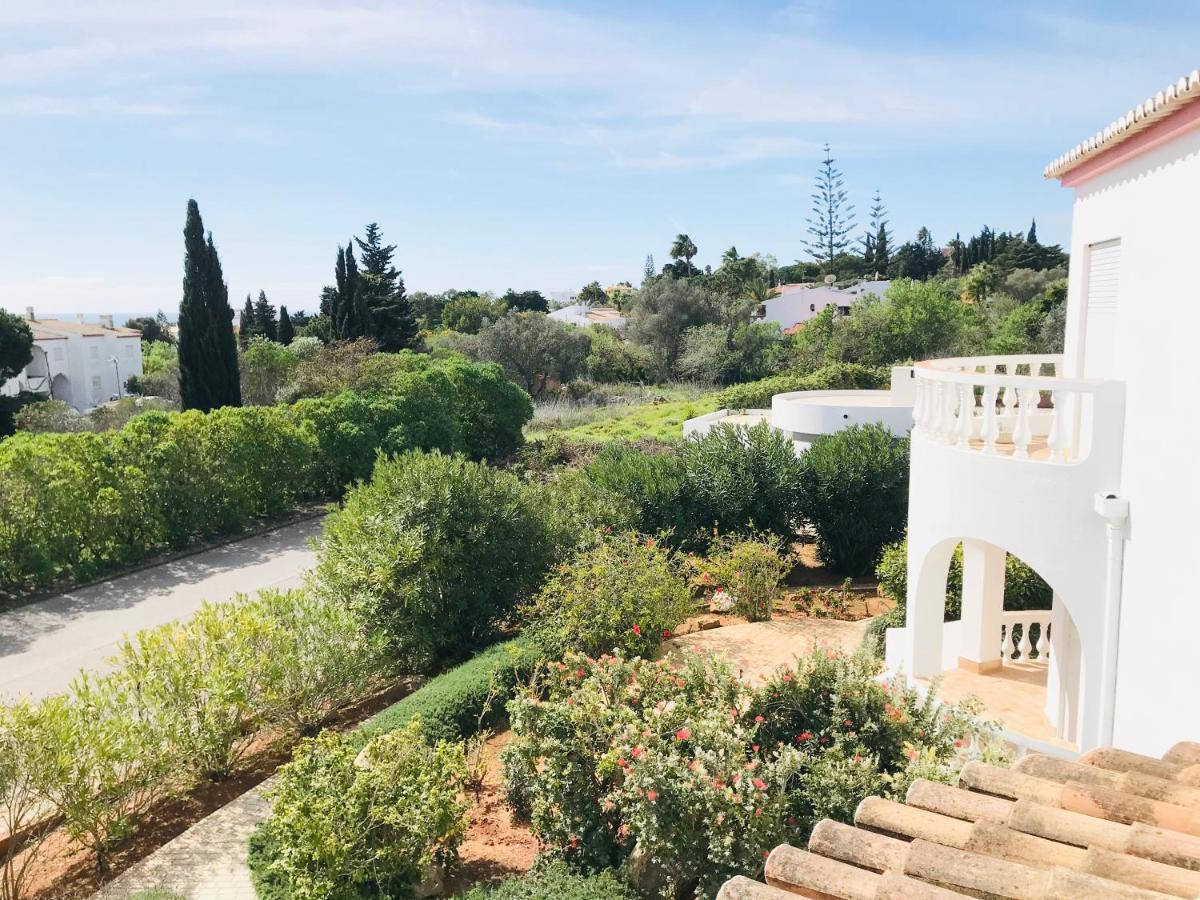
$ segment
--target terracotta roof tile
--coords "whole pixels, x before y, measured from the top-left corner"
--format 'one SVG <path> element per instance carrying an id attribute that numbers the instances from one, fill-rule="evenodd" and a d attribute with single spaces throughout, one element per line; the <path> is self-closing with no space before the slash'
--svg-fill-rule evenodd
<path id="1" fill-rule="evenodd" d="M 740 877 L 725 884 L 718 900 L 771 900 L 784 894 L 851 900 L 985 896 L 1035 900 L 1097 896 L 1125 900 L 1200 896 L 1200 789 L 1191 782 L 1200 775 L 1200 742 L 1180 742 L 1160 758 L 1107 748 L 1090 752 L 1075 763 L 1030 753 L 1010 769 L 973 762 L 964 767 L 957 787 L 920 779 L 911 785 L 904 803 L 869 796 L 857 808 L 853 826 L 824 819 L 813 829 L 807 851 L 783 844 L 769 854 L 763 876 L 769 887 Z"/>
<path id="2" fill-rule="evenodd" d="M 1124 141 L 1156 122 L 1176 112 L 1184 106 L 1200 98 L 1200 70 L 1195 70 L 1184 76 L 1129 111 L 1102 130 L 1052 161 L 1044 170 L 1044 178 L 1060 177 L 1081 164 L 1087 159 Z"/>

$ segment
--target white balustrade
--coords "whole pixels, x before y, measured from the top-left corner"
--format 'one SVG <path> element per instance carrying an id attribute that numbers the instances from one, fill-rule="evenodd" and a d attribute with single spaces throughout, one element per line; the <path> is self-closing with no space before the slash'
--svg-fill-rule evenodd
<path id="1" fill-rule="evenodd" d="M 1050 652 L 1051 618 L 1051 610 L 1031 610 L 1027 611 L 1003 612 L 1001 616 L 1001 640 L 1000 657 L 1005 662 L 1029 662 L 1048 663 Z"/>
<path id="2" fill-rule="evenodd" d="M 1061 378 L 1062 356 L 1055 355 L 950 358 L 920 362 L 914 368 L 916 391 L 914 406 L 914 434 L 970 452 L 1009 455 L 1017 459 L 1063 464 L 1080 461 L 1089 450 L 1080 433 L 1081 414 L 1106 381 Z"/>

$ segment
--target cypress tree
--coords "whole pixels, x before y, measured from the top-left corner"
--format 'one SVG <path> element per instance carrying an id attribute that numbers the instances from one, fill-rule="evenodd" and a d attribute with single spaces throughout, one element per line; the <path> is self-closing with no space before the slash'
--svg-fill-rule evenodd
<path id="1" fill-rule="evenodd" d="M 254 317 L 257 333 L 269 340 L 274 341 L 278 340 L 278 325 L 275 310 L 270 304 L 264 290 L 261 290 L 254 308 Z"/>
<path id="2" fill-rule="evenodd" d="M 251 338 L 256 332 L 256 320 L 251 295 L 247 294 L 244 306 L 241 312 L 239 321 L 238 340 L 241 349 L 245 350 Z"/>
<path id="3" fill-rule="evenodd" d="M 210 233 L 206 238 L 197 203 L 189 199 L 184 232 L 185 250 L 183 289 L 179 312 L 179 343 L 180 389 L 183 408 L 207 411 L 226 405 L 240 405 L 240 387 L 237 360 L 237 347 L 232 325 L 233 315 L 217 252 Z"/>
<path id="4" fill-rule="evenodd" d="M 1027 242 L 1031 244 L 1037 244 L 1038 242 L 1036 227 L 1036 219 L 1033 219 L 1026 238 Z"/>
<path id="5" fill-rule="evenodd" d="M 293 324 L 287 310 L 286 306 L 281 305 L 279 310 L 278 339 L 279 343 L 286 346 L 291 344 L 295 336 Z"/>
<path id="6" fill-rule="evenodd" d="M 348 243 L 345 248 L 339 247 L 337 261 L 335 267 L 336 292 L 331 301 L 332 314 L 332 336 L 339 340 L 353 340 L 367 335 L 367 313 L 360 288 L 360 276 L 353 251 L 353 243 Z"/>

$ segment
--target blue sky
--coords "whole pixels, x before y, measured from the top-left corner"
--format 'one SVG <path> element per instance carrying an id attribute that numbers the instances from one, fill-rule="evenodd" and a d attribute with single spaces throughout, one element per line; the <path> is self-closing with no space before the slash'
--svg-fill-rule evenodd
<path id="1" fill-rule="evenodd" d="M 40 314 L 168 309 L 178 305 L 185 200 L 195 196 L 219 247 L 233 299 L 264 288 L 274 302 L 312 310 L 332 271 L 336 246 L 373 219 L 382 224 L 410 290 L 537 288 L 547 291 L 638 278 L 647 252 L 663 263 L 673 234 L 688 231 L 700 248 L 699 264 L 715 263 L 726 246 L 772 254 L 785 263 L 802 256 L 812 180 L 824 141 L 832 145 L 862 219 L 877 187 L 900 240 L 927 224 L 939 242 L 982 226 L 1024 229 L 1035 215 L 1043 241 L 1068 240 L 1070 193 L 1040 178 L 1046 162 L 1199 63 L 1200 21 L 1191 2 L 1094 3 L 696 2 L 334 2 L 330 0 L 156 0 L 40 0 L 35 4 L 0 2 L 0 303 L 16 311 L 32 303 Z"/>

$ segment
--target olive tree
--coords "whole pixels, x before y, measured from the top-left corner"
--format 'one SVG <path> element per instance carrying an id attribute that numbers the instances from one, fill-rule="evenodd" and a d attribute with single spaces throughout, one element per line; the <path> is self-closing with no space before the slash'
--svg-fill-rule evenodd
<path id="1" fill-rule="evenodd" d="M 539 396 L 552 381 L 565 382 L 576 377 L 583 369 L 590 347 L 588 335 L 577 327 L 551 319 L 543 313 L 510 313 L 481 331 L 478 352 L 482 359 L 500 364 L 509 378 L 523 387 L 533 398 Z"/>

